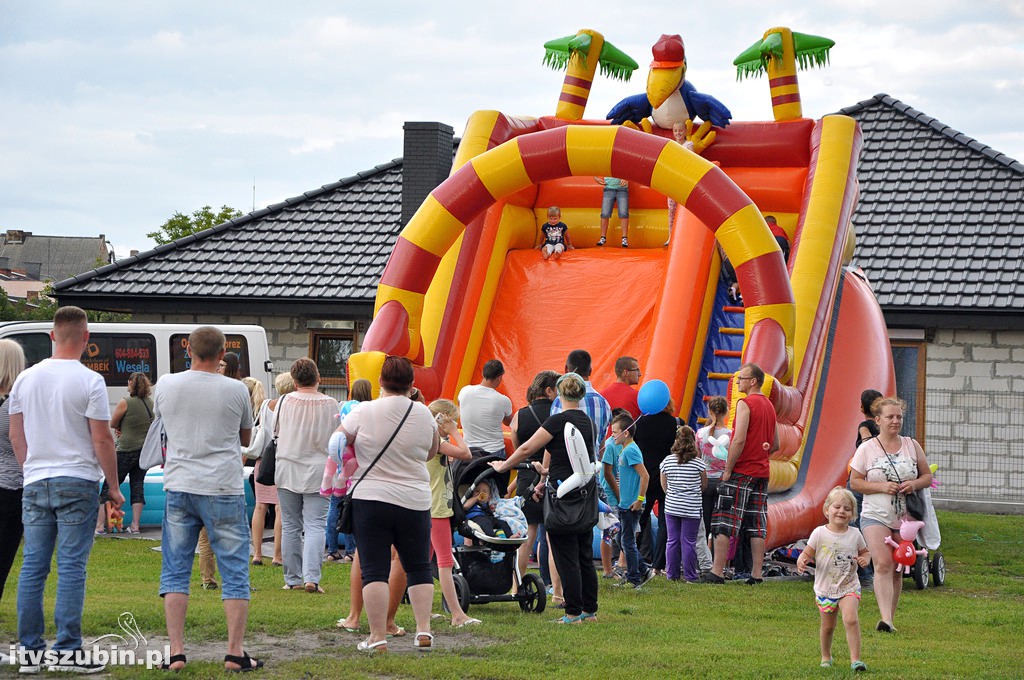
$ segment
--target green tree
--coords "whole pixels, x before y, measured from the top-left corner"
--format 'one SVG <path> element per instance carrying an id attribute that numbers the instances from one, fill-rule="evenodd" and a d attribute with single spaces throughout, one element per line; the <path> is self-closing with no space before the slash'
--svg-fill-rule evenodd
<path id="1" fill-rule="evenodd" d="M 241 216 L 242 212 L 226 205 L 221 206 L 220 211 L 215 213 L 211 206 L 207 205 L 189 215 L 177 212 L 156 231 L 147 233 L 147 237 L 154 239 L 158 245 L 169 243 L 194 233 L 208 229 Z"/>

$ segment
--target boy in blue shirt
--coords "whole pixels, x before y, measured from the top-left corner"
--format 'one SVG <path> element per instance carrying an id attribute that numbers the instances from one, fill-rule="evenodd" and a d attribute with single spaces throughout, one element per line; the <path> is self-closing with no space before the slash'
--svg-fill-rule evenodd
<path id="1" fill-rule="evenodd" d="M 626 556 L 627 568 L 626 582 L 637 590 L 651 579 L 653 572 L 650 568 L 641 569 L 640 557 L 636 542 L 636 534 L 645 499 L 645 495 L 649 481 L 649 475 L 644 464 L 642 452 L 633 440 L 635 425 L 628 414 L 621 414 L 614 417 L 610 426 L 612 439 L 622 447 L 617 460 L 618 479 L 613 495 L 618 498 L 619 517 L 621 529 L 620 538 L 622 549 Z"/>

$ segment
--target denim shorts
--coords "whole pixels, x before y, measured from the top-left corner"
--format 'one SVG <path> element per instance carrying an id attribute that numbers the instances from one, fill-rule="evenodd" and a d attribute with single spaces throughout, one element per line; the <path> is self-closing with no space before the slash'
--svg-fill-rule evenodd
<path id="1" fill-rule="evenodd" d="M 222 599 L 250 599 L 249 566 L 249 550 L 250 532 L 246 516 L 244 495 L 208 496 L 167 490 L 165 497 L 165 507 L 162 529 L 163 544 L 160 595 L 168 593 L 188 593 L 199 532 L 205 525 L 222 579 Z"/>
<path id="2" fill-rule="evenodd" d="M 618 208 L 618 216 L 621 218 L 629 218 L 629 197 L 628 188 L 610 189 L 603 189 L 602 199 L 601 218 L 611 218 L 613 204 L 617 204 Z"/>

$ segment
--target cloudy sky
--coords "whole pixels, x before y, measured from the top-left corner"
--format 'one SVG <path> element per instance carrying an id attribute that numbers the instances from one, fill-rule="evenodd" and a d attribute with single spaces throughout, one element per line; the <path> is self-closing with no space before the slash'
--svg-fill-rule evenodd
<path id="1" fill-rule="evenodd" d="M 504 5 L 477 0 L 348 2 L 195 1 L 191 0 L 0 0 L 0 229 L 22 229 L 46 235 L 107 235 L 119 257 L 154 246 L 147 236 L 175 212 L 226 204 L 247 212 L 324 185 L 402 155 L 402 122 L 431 119 L 453 125 L 458 136 L 471 112 L 482 108 L 530 116 L 553 114 L 562 75 L 542 66 L 543 42 L 591 27 L 642 65 L 630 84 L 597 77 L 586 116 L 599 119 L 622 97 L 642 91 L 652 44 L 661 33 L 680 33 L 686 44 L 690 81 L 730 106 L 735 120 L 771 119 L 766 80 L 736 82 L 733 59 L 775 25 L 836 40 L 829 68 L 800 72 L 805 115 L 818 117 L 884 92 L 1012 157 L 1024 162 L 1024 0 L 835 0 L 758 2 L 729 0 L 702 3 L 522 0 Z"/>

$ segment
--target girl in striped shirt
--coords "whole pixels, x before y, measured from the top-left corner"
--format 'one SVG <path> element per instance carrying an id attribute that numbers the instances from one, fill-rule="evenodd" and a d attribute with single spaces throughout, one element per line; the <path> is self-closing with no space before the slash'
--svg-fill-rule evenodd
<path id="1" fill-rule="evenodd" d="M 687 582 L 696 582 L 700 574 L 697 566 L 696 547 L 697 534 L 701 519 L 702 493 L 707 484 L 706 466 L 697 449 L 693 429 L 684 425 L 677 428 L 676 437 L 670 454 L 664 458 L 659 467 L 662 486 L 665 490 L 665 516 L 667 531 L 666 564 L 666 575 L 669 580 L 679 580 L 681 562 L 683 575 Z"/>

